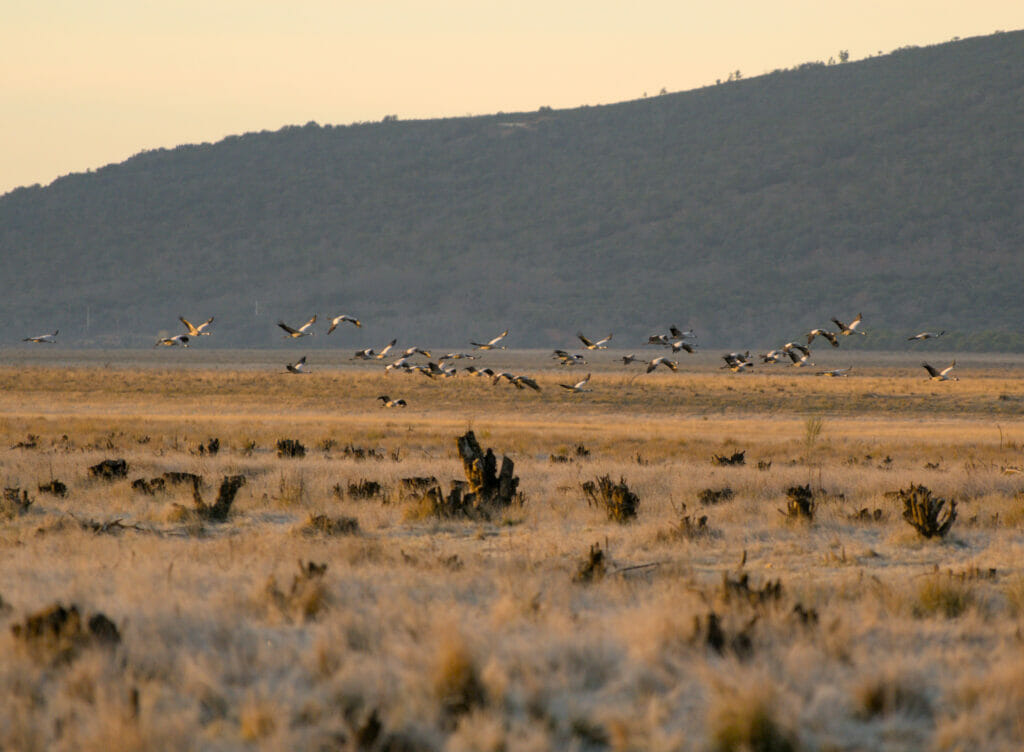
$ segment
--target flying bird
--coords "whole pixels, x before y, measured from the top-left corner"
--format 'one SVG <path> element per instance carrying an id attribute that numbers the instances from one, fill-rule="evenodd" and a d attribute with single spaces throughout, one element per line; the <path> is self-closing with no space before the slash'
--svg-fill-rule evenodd
<path id="1" fill-rule="evenodd" d="M 731 366 L 742 363 L 753 365 L 751 360 L 749 350 L 744 353 L 731 352 L 722 356 L 728 366 Z M 785 346 L 781 349 L 788 354 L 788 351 Z"/>
<path id="2" fill-rule="evenodd" d="M 726 368 L 735 373 L 740 373 L 747 372 L 753 369 L 753 362 L 744 360 L 738 360 L 740 361 L 727 362 L 727 365 L 721 367 Z"/>
<path id="3" fill-rule="evenodd" d="M 684 332 L 679 330 L 677 326 L 673 325 L 669 327 L 672 338 L 696 338 L 696 335 L 693 329 L 691 328 Z"/>
<path id="4" fill-rule="evenodd" d="M 828 340 L 833 347 L 838 347 L 839 345 L 838 339 L 836 333 L 824 329 L 816 328 L 807 333 L 807 343 L 809 346 L 818 335 Z"/>
<path id="5" fill-rule="evenodd" d="M 794 341 L 783 344 L 781 348 L 783 353 L 789 355 L 793 349 L 798 350 L 804 354 L 809 355 L 810 351 L 809 347 Z"/>
<path id="6" fill-rule="evenodd" d="M 393 339 L 390 343 L 383 348 L 379 353 L 372 348 L 366 348 L 355 353 L 353 358 L 362 360 L 383 359 L 390 350 L 396 344 L 397 340 Z"/>
<path id="7" fill-rule="evenodd" d="M 634 353 L 631 353 L 621 357 L 623 365 L 629 365 L 634 362 L 638 362 L 640 359 L 637 358 Z"/>
<path id="8" fill-rule="evenodd" d="M 650 373 L 656 369 L 660 364 L 673 371 L 677 371 L 678 364 L 664 356 L 660 356 L 651 360 L 647 364 L 646 373 Z"/>
<path id="9" fill-rule="evenodd" d="M 924 332 L 919 333 L 913 336 L 906 338 L 910 341 L 922 341 L 927 339 L 940 337 L 946 333 L 944 329 L 938 333 Z"/>
<path id="10" fill-rule="evenodd" d="M 498 384 L 503 378 L 512 383 L 515 377 L 511 372 L 503 371 L 493 373 L 491 377 L 492 385 Z"/>
<path id="11" fill-rule="evenodd" d="M 376 353 L 371 356 L 377 359 L 382 359 L 386 357 L 389 352 L 397 343 L 397 339 L 393 339 L 384 347 L 383 347 L 379 353 Z"/>
<path id="12" fill-rule="evenodd" d="M 25 338 L 21 341 L 36 343 L 44 343 L 55 344 L 57 335 L 59 334 L 59 330 L 55 330 L 52 334 L 44 334 Z"/>
<path id="13" fill-rule="evenodd" d="M 333 332 L 340 323 L 347 322 L 354 324 L 357 327 L 362 327 L 361 323 L 357 318 L 344 314 L 342 314 L 331 318 L 331 324 L 326 334 L 329 334 Z"/>
<path id="14" fill-rule="evenodd" d="M 946 381 L 948 380 L 959 381 L 959 377 L 951 376 L 949 375 L 955 366 L 957 362 L 954 360 L 951 365 L 941 371 L 939 371 L 927 363 L 921 363 L 922 367 L 929 373 L 930 380 L 935 381 Z"/>
<path id="15" fill-rule="evenodd" d="M 857 331 L 857 327 L 862 323 L 862 314 L 858 313 L 857 317 L 847 326 L 835 317 L 830 320 L 841 330 L 837 333 L 842 336 L 848 336 L 854 334 L 866 335 L 866 332 Z"/>
<path id="16" fill-rule="evenodd" d="M 453 352 L 440 356 L 439 361 L 455 360 L 462 359 L 468 359 L 473 360 L 478 359 L 479 356 L 458 352 Z"/>
<path id="17" fill-rule="evenodd" d="M 792 362 L 792 367 L 801 367 L 813 365 L 815 364 L 809 360 L 810 356 L 810 351 L 804 347 L 801 354 L 798 353 L 796 348 L 788 350 L 788 354 Z"/>
<path id="18" fill-rule="evenodd" d="M 529 388 L 540 393 L 541 388 L 535 380 L 529 377 L 521 375 L 512 377 L 511 381 L 518 389 Z"/>
<path id="19" fill-rule="evenodd" d="M 167 347 L 180 345 L 185 348 L 189 347 L 189 336 L 185 334 L 180 334 L 172 337 L 161 338 L 156 342 L 154 346 L 167 346 Z"/>
<path id="20" fill-rule="evenodd" d="M 816 372 L 816 375 L 835 377 L 839 377 L 848 376 L 853 369 L 852 365 L 846 368 L 828 370 Z"/>
<path id="21" fill-rule="evenodd" d="M 502 349 L 506 349 L 506 345 L 498 345 L 498 343 L 508 335 L 509 330 L 507 329 L 498 336 L 486 343 L 470 342 L 477 349 L 481 350 Z"/>
<path id="22" fill-rule="evenodd" d="M 678 341 L 669 343 L 669 345 L 673 354 L 677 353 L 682 350 L 690 354 L 695 352 L 694 346 L 687 343 L 683 340 L 678 340 Z"/>
<path id="23" fill-rule="evenodd" d="M 405 408 L 408 405 L 404 399 L 392 399 L 386 395 L 382 395 L 376 398 L 382 402 L 382 407 L 388 408 L 399 407 Z"/>
<path id="24" fill-rule="evenodd" d="M 586 388 L 591 378 L 591 374 L 588 374 L 585 378 L 573 385 L 563 384 L 558 384 L 564 389 L 568 390 L 572 393 L 592 392 L 592 389 Z"/>
<path id="25" fill-rule="evenodd" d="M 318 318 L 315 314 L 310 320 L 297 329 L 293 328 L 282 321 L 279 321 L 277 325 L 285 331 L 287 337 L 296 338 L 307 336 L 313 336 L 313 331 L 307 331 Z"/>
<path id="26" fill-rule="evenodd" d="M 726 364 L 721 368 L 727 368 L 734 372 L 743 372 L 749 369 L 752 369 L 754 364 L 750 357 L 749 350 L 742 354 L 735 352 L 728 353 L 722 356 Z"/>
<path id="27" fill-rule="evenodd" d="M 392 370 L 400 370 L 408 372 L 414 368 L 407 358 L 403 356 L 391 363 L 385 366 L 385 372 L 389 372 Z"/>
<path id="28" fill-rule="evenodd" d="M 446 378 L 457 376 L 457 366 L 451 365 L 446 367 L 443 361 L 439 362 L 429 361 L 426 366 L 420 366 L 417 368 L 426 369 L 422 372 L 431 377 L 439 376 Z"/>
<path id="29" fill-rule="evenodd" d="M 294 363 L 285 364 L 286 370 L 291 373 L 298 374 L 306 374 L 310 373 L 306 366 L 307 356 L 304 356 Z"/>
<path id="30" fill-rule="evenodd" d="M 593 341 L 587 338 L 582 332 L 578 332 L 577 336 L 588 350 L 607 349 L 607 343 L 612 339 L 613 335 L 611 333 L 602 339 L 597 341 Z"/>
<path id="31" fill-rule="evenodd" d="M 205 329 L 214 321 L 214 317 L 211 316 L 209 319 L 197 326 L 194 325 L 182 316 L 179 316 L 179 321 L 186 327 L 188 335 L 193 337 L 198 336 L 208 336 L 212 333 Z"/>
<path id="32" fill-rule="evenodd" d="M 570 353 L 564 350 L 557 349 L 553 351 L 553 358 L 557 358 L 562 366 L 571 366 L 587 363 L 583 355 Z"/>

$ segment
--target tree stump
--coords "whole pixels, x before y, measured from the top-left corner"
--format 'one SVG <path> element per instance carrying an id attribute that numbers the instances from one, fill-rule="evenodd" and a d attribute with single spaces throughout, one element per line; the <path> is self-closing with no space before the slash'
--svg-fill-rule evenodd
<path id="1" fill-rule="evenodd" d="M 814 498 L 814 494 L 809 484 L 802 486 L 793 486 L 787 489 L 787 509 L 785 513 L 791 520 L 805 520 L 809 522 L 813 520 L 816 504 Z"/>
<path id="2" fill-rule="evenodd" d="M 502 459 L 500 471 L 497 470 L 497 462 L 493 451 L 489 448 L 484 452 L 481 448 L 473 432 L 469 431 L 456 439 L 457 450 L 462 461 L 468 484 L 468 492 L 463 498 L 463 504 L 479 509 L 483 507 L 506 508 L 516 501 L 519 478 L 514 476 L 514 462 L 505 455 Z"/>
<path id="3" fill-rule="evenodd" d="M 33 501 L 29 496 L 27 490 L 23 490 L 19 488 L 4 488 L 2 497 L 0 495 L 0 518 L 6 518 L 8 519 L 23 515 L 27 512 Z"/>
<path id="4" fill-rule="evenodd" d="M 223 522 L 227 519 L 231 506 L 238 491 L 245 483 L 245 478 L 242 474 L 232 476 L 224 476 L 219 491 L 217 500 L 212 506 L 205 503 L 202 497 L 200 490 L 202 480 L 198 475 L 193 481 L 193 496 L 196 513 L 203 519 L 215 522 Z"/>

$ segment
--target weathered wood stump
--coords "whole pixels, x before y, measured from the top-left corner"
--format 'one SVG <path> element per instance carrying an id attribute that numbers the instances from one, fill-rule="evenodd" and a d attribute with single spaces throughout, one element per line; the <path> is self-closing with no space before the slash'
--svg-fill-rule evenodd
<path id="1" fill-rule="evenodd" d="M 486 506 L 496 508 L 508 507 L 516 500 L 519 478 L 513 476 L 514 462 L 504 455 L 498 472 L 496 457 L 490 448 L 483 452 L 473 432 L 469 431 L 456 439 L 457 450 L 462 461 L 469 488 L 469 493 L 473 498 L 468 502 L 475 507 Z"/>
<path id="2" fill-rule="evenodd" d="M 235 496 L 240 488 L 245 484 L 246 479 L 244 475 L 224 476 L 221 484 L 216 502 L 212 506 L 205 503 L 202 497 L 200 490 L 202 479 L 197 476 L 193 483 L 193 496 L 196 513 L 203 519 L 216 522 L 222 522 L 226 520 Z"/>
<path id="3" fill-rule="evenodd" d="M 306 453 L 306 448 L 297 439 L 285 439 L 283 438 L 278 440 L 276 445 L 277 451 L 278 458 L 304 458 Z"/>
<path id="4" fill-rule="evenodd" d="M 745 464 L 745 450 L 735 452 L 730 456 L 713 454 L 711 460 L 713 465 L 722 466 L 737 466 Z"/>
<path id="5" fill-rule="evenodd" d="M 46 484 L 39 485 L 38 490 L 42 493 L 46 493 L 61 497 L 66 497 L 68 490 L 67 485 L 57 479 L 55 479 Z"/>
<path id="6" fill-rule="evenodd" d="M 23 515 L 27 512 L 33 501 L 29 496 L 27 490 L 23 490 L 19 488 L 4 488 L 2 496 L 0 496 L 0 518 L 6 518 L 8 519 Z"/>
<path id="7" fill-rule="evenodd" d="M 813 520 L 816 504 L 813 492 L 809 484 L 802 486 L 798 485 L 787 488 L 787 508 L 785 513 L 791 520 L 805 520 L 809 522 Z"/>
<path id="8" fill-rule="evenodd" d="M 507 508 L 514 504 L 522 504 L 522 495 L 518 493 L 519 478 L 514 475 L 514 462 L 506 456 L 502 458 L 500 469 L 492 449 L 482 450 L 472 430 L 456 438 L 456 445 L 467 480 L 453 482 L 447 496 L 433 477 L 428 480 L 435 482 L 419 499 L 415 517 L 489 519 L 493 513 Z M 402 480 L 403 487 L 413 490 L 423 479 L 415 478 Z"/>

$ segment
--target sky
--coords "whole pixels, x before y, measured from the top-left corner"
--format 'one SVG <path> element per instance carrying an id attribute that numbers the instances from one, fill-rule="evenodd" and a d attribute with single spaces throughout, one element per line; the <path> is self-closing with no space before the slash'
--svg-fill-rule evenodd
<path id="1" fill-rule="evenodd" d="M 752 0 L 712 1 L 490 0 L 294 0 L 288 4 L 279 0 L 3 0 L 0 14 L 0 193 L 124 160 L 144 150 L 220 140 L 226 136 L 310 122 L 336 125 L 384 118 L 420 119 L 605 104 L 709 85 L 739 69 L 746 78 L 808 61 L 829 59 L 845 49 L 853 61 L 908 45 L 924 45 L 1024 28 L 1024 4 L 1019 0 Z"/>

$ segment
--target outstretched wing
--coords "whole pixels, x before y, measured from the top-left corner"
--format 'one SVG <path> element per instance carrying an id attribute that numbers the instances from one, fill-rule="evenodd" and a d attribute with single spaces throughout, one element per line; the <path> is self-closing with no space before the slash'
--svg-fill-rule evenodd
<path id="1" fill-rule="evenodd" d="M 520 376 L 517 380 L 518 383 L 526 386 L 535 391 L 540 392 L 541 388 L 537 382 L 531 378 L 526 376 Z"/>
<path id="2" fill-rule="evenodd" d="M 921 363 L 922 367 L 926 369 L 930 376 L 935 377 L 940 375 L 938 371 L 928 363 Z"/>
<path id="3" fill-rule="evenodd" d="M 283 321 L 280 321 L 276 324 L 285 331 L 290 334 L 298 334 L 300 330 L 297 330 L 284 323 Z"/>
<path id="4" fill-rule="evenodd" d="M 577 335 L 578 339 L 588 348 L 592 347 L 595 344 L 585 336 L 582 332 L 578 332 Z"/>

